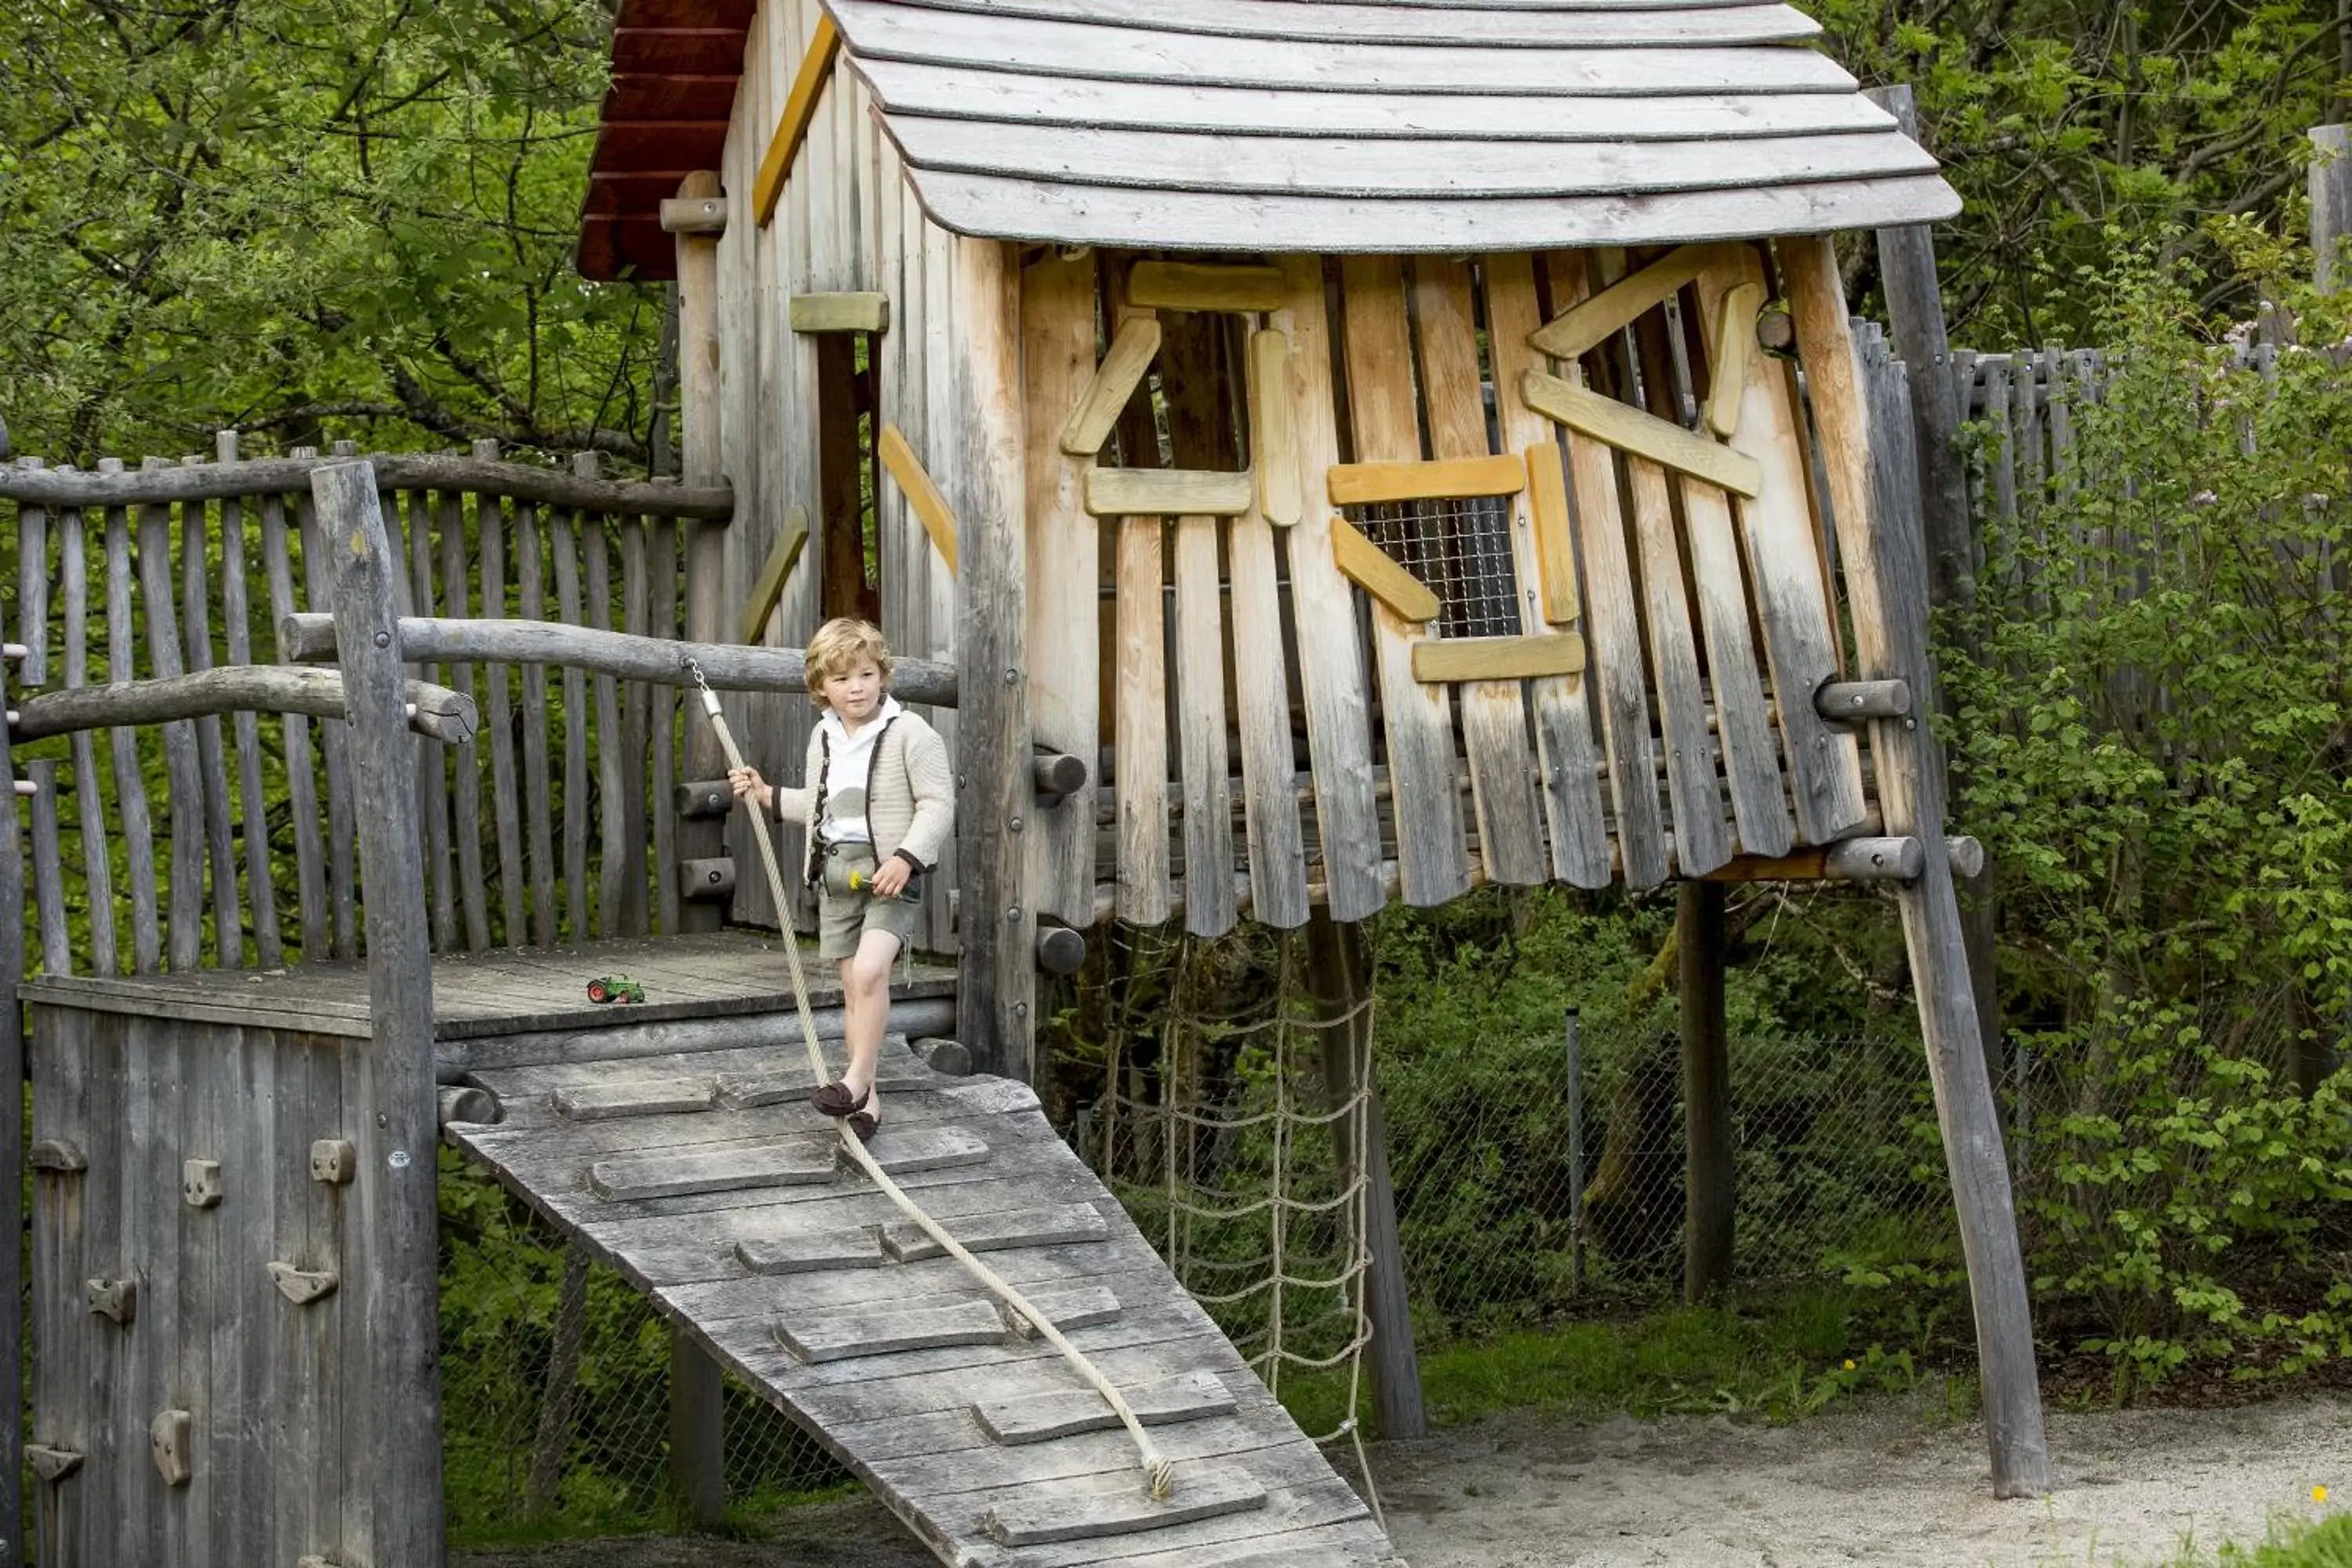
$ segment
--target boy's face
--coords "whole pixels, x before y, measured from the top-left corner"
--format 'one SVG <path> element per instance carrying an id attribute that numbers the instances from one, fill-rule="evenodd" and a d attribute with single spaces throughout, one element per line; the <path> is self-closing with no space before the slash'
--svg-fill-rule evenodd
<path id="1" fill-rule="evenodd" d="M 845 721 L 853 724 L 864 722 L 877 711 L 885 690 L 879 668 L 870 661 L 862 661 L 825 677 L 822 692 L 827 704 Z"/>

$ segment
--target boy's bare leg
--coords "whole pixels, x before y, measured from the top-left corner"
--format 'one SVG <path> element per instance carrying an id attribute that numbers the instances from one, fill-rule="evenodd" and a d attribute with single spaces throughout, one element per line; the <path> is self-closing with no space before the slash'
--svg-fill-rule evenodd
<path id="1" fill-rule="evenodd" d="M 885 931 L 864 931 L 856 954 L 840 962 L 845 1009 L 845 1033 L 849 1060 L 842 1080 L 854 1095 L 872 1091 L 878 1068 L 878 1053 L 888 1020 L 890 973 L 900 945 L 898 938 Z M 865 1109 L 880 1121 L 878 1095 L 869 1099 Z"/>

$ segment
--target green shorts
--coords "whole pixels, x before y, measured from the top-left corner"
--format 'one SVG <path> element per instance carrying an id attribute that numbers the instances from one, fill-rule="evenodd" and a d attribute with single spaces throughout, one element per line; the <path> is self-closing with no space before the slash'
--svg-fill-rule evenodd
<path id="1" fill-rule="evenodd" d="M 818 890 L 819 956 L 824 960 L 837 961 L 855 956 L 866 931 L 885 931 L 896 939 L 901 952 L 912 947 L 922 905 L 898 898 L 879 898 L 863 890 L 849 890 L 845 881 L 853 871 L 863 880 L 871 879 L 877 864 L 870 846 L 853 843 L 828 847 L 825 858 L 825 873 Z"/>

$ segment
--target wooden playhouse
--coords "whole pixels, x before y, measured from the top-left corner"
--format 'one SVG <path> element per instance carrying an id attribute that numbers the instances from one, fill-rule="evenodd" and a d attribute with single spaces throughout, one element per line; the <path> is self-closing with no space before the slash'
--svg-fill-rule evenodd
<path id="1" fill-rule="evenodd" d="M 2000 1489 L 2038 1490 L 2044 1472 L 2022 1279 L 1956 916 L 1939 763 L 1912 704 L 1927 688 L 1924 571 L 1916 518 L 1877 516 L 1871 432 L 1831 235 L 1951 216 L 1958 203 L 1927 155 L 1811 41 L 1817 25 L 1783 4 L 1234 0 L 772 0 L 716 5 L 625 3 L 579 254 L 587 275 L 678 280 L 688 476 L 735 486 L 721 598 L 746 639 L 795 647 L 826 616 L 876 614 L 897 649 L 959 667 L 960 843 L 929 937 L 961 952 L 960 1036 L 985 1064 L 1026 1076 L 1040 933 L 1113 919 L 1218 934 L 1244 916 L 1281 928 L 1453 899 L 1479 883 L 1651 886 L 1670 879 L 1868 878 L 1898 885 L 1976 1290 Z M 786 700 L 758 727 L 763 766 L 800 757 L 808 709 Z"/>

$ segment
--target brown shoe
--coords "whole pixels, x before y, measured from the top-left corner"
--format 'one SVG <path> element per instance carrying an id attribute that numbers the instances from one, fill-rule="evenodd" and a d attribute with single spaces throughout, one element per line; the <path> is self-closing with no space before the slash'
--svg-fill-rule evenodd
<path id="1" fill-rule="evenodd" d="M 870 1089 L 852 1095 L 844 1082 L 835 1081 L 820 1087 L 813 1095 L 811 1102 L 817 1110 L 830 1117 L 844 1118 L 862 1110 L 870 1097 Z"/>
<path id="2" fill-rule="evenodd" d="M 861 1110 L 847 1117 L 847 1125 L 862 1143 L 870 1143 L 878 1131 L 878 1123 L 872 1113 Z"/>

